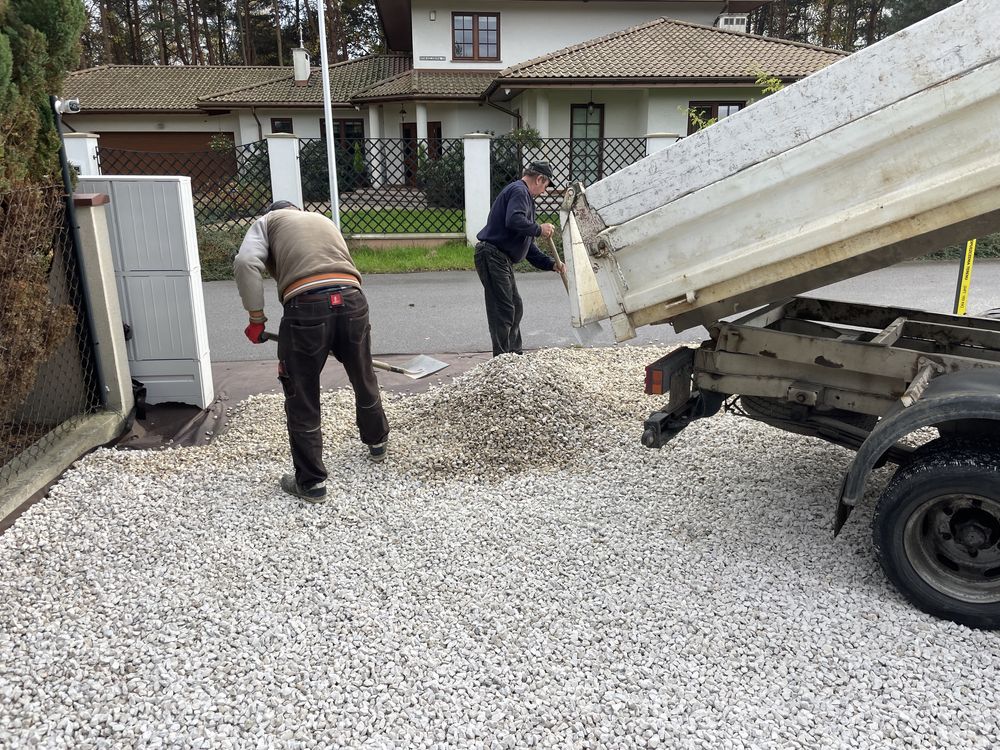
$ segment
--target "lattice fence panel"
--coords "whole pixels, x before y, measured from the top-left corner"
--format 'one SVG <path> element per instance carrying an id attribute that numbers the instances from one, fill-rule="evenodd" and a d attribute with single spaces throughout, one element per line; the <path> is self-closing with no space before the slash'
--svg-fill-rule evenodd
<path id="1" fill-rule="evenodd" d="M 341 228 L 345 235 L 419 234 L 464 233 L 464 153 L 461 139 L 443 139 L 413 140 L 387 138 L 348 141 L 335 149 Z M 301 139 L 300 158 L 304 199 L 309 210 L 329 211 L 329 174 L 325 141 L 321 139 Z"/>
<path id="2" fill-rule="evenodd" d="M 101 173 L 105 175 L 181 175 L 191 177 L 196 220 L 199 225 L 222 229 L 234 226 L 248 227 L 272 201 L 272 196 L 267 144 L 265 140 L 248 144 L 190 153 L 144 152 L 102 147 L 99 151 Z"/>

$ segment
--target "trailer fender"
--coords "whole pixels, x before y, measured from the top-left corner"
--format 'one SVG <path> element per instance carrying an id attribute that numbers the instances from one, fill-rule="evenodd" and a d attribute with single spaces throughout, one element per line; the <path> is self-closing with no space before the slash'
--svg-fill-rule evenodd
<path id="1" fill-rule="evenodd" d="M 869 475 L 893 446 L 902 438 L 921 427 L 944 426 L 953 434 L 962 434 L 964 425 L 975 426 L 980 434 L 984 424 L 996 429 L 996 435 L 1000 438 L 1000 369 L 980 369 L 963 371 L 942 375 L 930 381 L 919 400 L 882 418 L 859 449 L 846 472 L 841 485 L 834 523 L 834 535 L 839 533 L 854 507 L 863 496 Z"/>

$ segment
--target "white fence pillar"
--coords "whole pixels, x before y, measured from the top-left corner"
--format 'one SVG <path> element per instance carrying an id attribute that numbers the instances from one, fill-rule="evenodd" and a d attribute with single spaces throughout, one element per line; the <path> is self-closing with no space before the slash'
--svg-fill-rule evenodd
<path id="1" fill-rule="evenodd" d="M 64 133 L 63 138 L 67 159 L 81 176 L 97 176 L 101 174 L 98 155 L 98 135 L 93 133 Z"/>
<path id="2" fill-rule="evenodd" d="M 291 202 L 298 207 L 304 208 L 301 173 L 299 157 L 299 138 L 293 134 L 270 134 L 265 136 L 267 142 L 270 174 L 273 201 L 286 200 Z"/>
<path id="3" fill-rule="evenodd" d="M 649 133 L 645 135 L 646 141 L 646 155 L 648 156 L 653 153 L 668 147 L 681 139 L 682 135 L 675 133 Z"/>
<path id="4" fill-rule="evenodd" d="M 381 188 L 385 181 L 385 172 L 382 140 L 381 105 L 370 105 L 368 112 L 369 125 L 368 158 L 370 184 L 372 188 Z"/>
<path id="5" fill-rule="evenodd" d="M 473 245 L 477 242 L 476 235 L 486 224 L 490 208 L 490 150 L 491 138 L 488 134 L 474 133 L 463 136 L 464 162 L 466 237 L 468 244 Z"/>
<path id="6" fill-rule="evenodd" d="M 416 106 L 416 121 L 417 137 L 418 141 L 425 141 L 428 137 L 428 118 L 427 105 L 423 103 L 418 103 Z"/>

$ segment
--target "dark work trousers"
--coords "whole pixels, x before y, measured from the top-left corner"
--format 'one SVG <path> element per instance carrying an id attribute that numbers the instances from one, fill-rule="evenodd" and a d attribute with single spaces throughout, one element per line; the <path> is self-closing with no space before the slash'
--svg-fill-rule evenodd
<path id="1" fill-rule="evenodd" d="M 522 353 L 522 342 L 519 326 L 523 312 L 522 300 L 518 292 L 511 260 L 503 251 L 488 243 L 480 243 L 476 245 L 475 264 L 480 279 L 484 287 L 487 318 L 494 356 L 506 353 Z"/>
<path id="2" fill-rule="evenodd" d="M 308 487 L 325 480 L 328 475 L 322 460 L 322 441 L 320 407 L 320 376 L 330 353 L 343 365 L 354 390 L 356 406 L 356 420 L 362 442 L 371 445 L 386 441 L 389 428 L 381 403 L 378 385 L 371 361 L 370 329 L 367 302 L 362 290 L 352 287 L 343 287 L 336 290 L 298 295 L 285 303 L 278 338 L 279 378 L 285 394 L 285 410 L 295 476 L 300 486 Z"/>

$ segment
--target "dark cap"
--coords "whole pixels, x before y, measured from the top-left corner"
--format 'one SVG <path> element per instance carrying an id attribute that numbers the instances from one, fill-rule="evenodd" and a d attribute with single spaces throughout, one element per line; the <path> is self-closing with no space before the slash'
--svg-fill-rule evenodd
<path id="1" fill-rule="evenodd" d="M 286 200 L 280 200 L 274 202 L 267 207 L 264 212 L 266 214 L 272 211 L 282 209 L 291 208 L 299 210 L 295 204 Z"/>
<path id="2" fill-rule="evenodd" d="M 544 176 L 548 178 L 550 187 L 555 187 L 555 179 L 550 164 L 544 161 L 537 161 L 529 163 L 527 170 Z"/>

